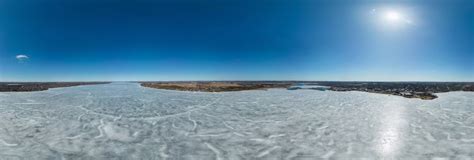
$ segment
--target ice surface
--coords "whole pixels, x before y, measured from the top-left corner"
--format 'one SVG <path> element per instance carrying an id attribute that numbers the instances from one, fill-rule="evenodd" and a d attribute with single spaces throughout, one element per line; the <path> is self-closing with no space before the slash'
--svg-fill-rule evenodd
<path id="1" fill-rule="evenodd" d="M 0 93 L 0 159 L 474 159 L 474 92 L 453 92 L 438 94 L 439 98 L 432 100 L 409 99 L 396 96 L 359 92 L 344 92 L 301 90 L 292 91 L 281 89 L 212 93 L 160 90 L 140 87 L 137 83 L 114 83 L 110 84 L 51 89 L 47 91 L 15 93 Z"/>

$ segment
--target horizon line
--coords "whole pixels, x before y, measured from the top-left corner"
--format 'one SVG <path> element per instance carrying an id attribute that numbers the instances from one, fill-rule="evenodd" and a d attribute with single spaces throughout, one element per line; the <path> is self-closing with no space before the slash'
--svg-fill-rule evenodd
<path id="1" fill-rule="evenodd" d="M 0 81 L 0 83 L 38 83 L 59 82 L 112 82 L 165 82 L 399 82 L 397 83 L 404 82 L 429 82 L 450 83 L 474 83 L 474 81 L 442 81 L 430 80 L 426 81 L 414 80 L 394 81 L 374 80 L 320 80 L 94 80 L 72 81 L 66 80 L 64 81 Z"/>

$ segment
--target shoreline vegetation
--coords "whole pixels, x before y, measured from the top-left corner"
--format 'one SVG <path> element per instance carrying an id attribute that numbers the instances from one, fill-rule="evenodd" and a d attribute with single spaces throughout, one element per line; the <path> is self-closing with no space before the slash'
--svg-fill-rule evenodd
<path id="1" fill-rule="evenodd" d="M 263 90 L 271 88 L 289 88 L 293 83 L 277 82 L 270 83 L 268 82 L 143 82 L 140 86 L 158 89 L 178 90 L 183 91 L 190 91 L 213 92 L 224 92 L 233 91 L 254 90 Z"/>
<path id="2" fill-rule="evenodd" d="M 386 94 L 400 96 L 407 98 L 417 98 L 425 100 L 431 100 L 437 98 L 436 93 L 455 91 L 474 91 L 474 82 L 349 82 L 315 81 L 174 81 L 168 82 L 140 82 L 141 86 L 158 89 L 163 89 L 185 91 L 216 92 L 238 91 L 247 90 L 257 90 L 275 88 L 286 88 L 290 90 L 301 89 L 301 88 L 292 86 L 299 85 L 318 85 L 327 87 L 327 90 L 335 91 L 360 91 L 364 92 Z M 307 89 L 322 90 L 326 90 L 326 89 L 318 87 L 320 88 L 305 88 Z"/>
<path id="3" fill-rule="evenodd" d="M 354 82 L 332 81 L 165 81 L 159 81 L 155 82 L 149 81 L 145 82 L 141 80 L 140 85 L 144 87 L 159 89 L 186 91 L 213 92 L 225 92 L 251 90 L 264 90 L 274 88 L 285 88 L 289 90 L 306 89 L 318 90 L 322 91 L 326 90 L 337 91 L 358 91 L 384 94 L 400 96 L 408 98 L 417 98 L 425 100 L 431 100 L 437 98 L 436 93 L 440 93 L 454 91 L 467 91 L 474 92 L 474 82 Z M 67 87 L 83 85 L 106 84 L 112 82 L 0 82 L 0 92 L 19 92 L 42 91 L 52 88 Z M 310 85 L 322 86 L 320 87 L 302 87 L 305 86 L 312 86 Z"/>
<path id="4" fill-rule="evenodd" d="M 25 92 L 38 91 L 42 91 L 47 90 L 51 88 L 70 87 L 75 86 L 85 85 L 106 84 L 111 82 L 0 82 L 0 92 Z"/>
<path id="5" fill-rule="evenodd" d="M 320 85 L 330 86 L 330 90 L 337 91 L 360 91 L 364 92 L 386 94 L 400 96 L 407 98 L 419 98 L 425 100 L 430 100 L 438 98 L 434 93 L 440 93 L 454 91 L 474 91 L 474 82 L 319 82 Z"/>

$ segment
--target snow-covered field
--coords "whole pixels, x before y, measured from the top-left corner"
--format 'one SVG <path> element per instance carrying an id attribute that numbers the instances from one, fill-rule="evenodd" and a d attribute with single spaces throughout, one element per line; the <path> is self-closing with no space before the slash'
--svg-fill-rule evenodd
<path id="1" fill-rule="evenodd" d="M 474 159 L 474 92 L 454 92 L 438 94 L 439 98 L 432 100 L 409 99 L 401 97 L 360 92 L 338 92 L 328 91 L 272 89 L 267 91 L 246 91 L 219 93 L 187 92 L 144 88 L 134 83 L 111 83 L 113 84 L 84 86 L 52 89 L 47 91 L 16 93 L 0 93 L 0 159 L 203 159 Z"/>

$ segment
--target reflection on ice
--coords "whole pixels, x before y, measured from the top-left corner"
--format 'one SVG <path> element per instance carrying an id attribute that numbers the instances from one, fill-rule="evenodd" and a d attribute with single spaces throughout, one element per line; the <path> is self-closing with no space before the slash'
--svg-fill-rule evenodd
<path id="1" fill-rule="evenodd" d="M 111 84 L 62 88 L 39 92 L 19 93 L 0 93 L 0 159 L 244 159 L 434 159 L 438 158 L 467 159 L 474 157 L 474 105 L 474 92 L 453 92 L 440 94 L 438 99 L 428 101 L 371 93 L 273 89 L 266 91 L 249 91 L 214 93 L 171 91 L 144 88 L 132 83 L 115 83 Z"/>
<path id="2" fill-rule="evenodd" d="M 398 99 L 394 100 L 387 100 L 386 104 L 381 108 L 383 109 L 381 123 L 380 136 L 376 143 L 377 143 L 377 149 L 383 158 L 395 158 L 397 153 L 403 146 L 402 132 L 405 131 L 404 128 L 406 118 L 402 116 L 404 116 L 405 106 L 403 103 L 404 99 Z"/>

